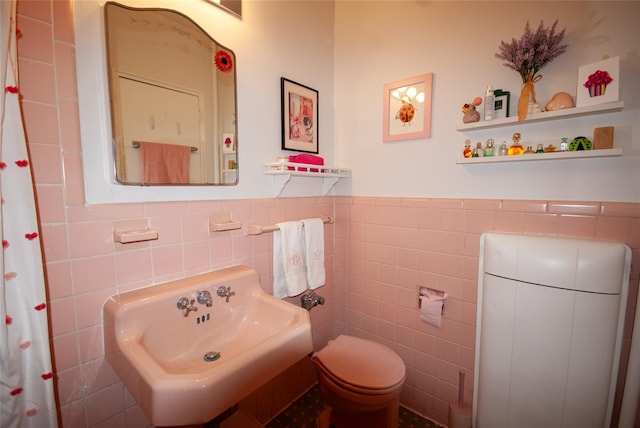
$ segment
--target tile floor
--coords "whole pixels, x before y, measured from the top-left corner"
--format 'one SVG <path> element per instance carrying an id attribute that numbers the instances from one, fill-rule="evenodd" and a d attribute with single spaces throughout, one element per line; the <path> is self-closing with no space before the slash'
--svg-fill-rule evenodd
<path id="1" fill-rule="evenodd" d="M 270 422 L 264 428 L 317 428 L 316 419 L 324 408 L 324 402 L 318 385 L 314 385 L 311 389 L 278 415 Z M 399 428 L 442 428 L 442 427 L 417 415 L 404 407 L 400 407 L 399 424 Z"/>

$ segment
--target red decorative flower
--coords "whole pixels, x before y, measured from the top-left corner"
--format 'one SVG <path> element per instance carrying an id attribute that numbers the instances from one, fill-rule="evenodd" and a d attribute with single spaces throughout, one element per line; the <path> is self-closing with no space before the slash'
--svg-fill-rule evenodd
<path id="1" fill-rule="evenodd" d="M 28 160 L 24 159 L 23 160 L 19 160 L 15 161 L 15 164 L 19 167 L 27 167 L 29 163 L 28 164 Z"/>
<path id="2" fill-rule="evenodd" d="M 38 233 L 36 232 L 31 233 L 25 234 L 25 238 L 28 240 L 33 240 L 37 238 L 38 237 Z"/>
<path id="3" fill-rule="evenodd" d="M 13 94 L 17 94 L 19 91 L 18 87 L 16 86 L 6 86 L 5 88 L 5 92 L 11 93 Z"/>
<path id="4" fill-rule="evenodd" d="M 46 307 L 46 303 L 41 303 L 37 305 L 34 308 L 35 310 L 40 311 L 45 309 Z"/>
<path id="5" fill-rule="evenodd" d="M 9 242 L 8 241 L 3 239 L 2 242 L 2 246 L 3 248 L 7 248 L 9 246 Z"/>
<path id="6" fill-rule="evenodd" d="M 6 315 L 5 319 L 5 323 L 8 325 L 10 325 L 11 324 L 13 320 L 11 316 L 7 315 Z"/>
<path id="7" fill-rule="evenodd" d="M 13 396 L 20 394 L 23 390 L 23 388 L 22 387 L 18 387 L 11 391 L 10 394 Z"/>
<path id="8" fill-rule="evenodd" d="M 4 170 L 6 168 L 7 164 L 4 162 L 0 162 L 0 170 Z"/>
<path id="9" fill-rule="evenodd" d="M 233 66 L 233 61 L 231 55 L 227 52 L 223 50 L 219 50 L 215 56 L 215 62 L 216 66 L 220 71 L 224 72 L 228 72 L 232 70 Z"/>
<path id="10" fill-rule="evenodd" d="M 45 373 L 41 375 L 41 376 L 43 380 L 47 380 L 53 378 L 53 374 L 50 372 L 46 373 Z"/>

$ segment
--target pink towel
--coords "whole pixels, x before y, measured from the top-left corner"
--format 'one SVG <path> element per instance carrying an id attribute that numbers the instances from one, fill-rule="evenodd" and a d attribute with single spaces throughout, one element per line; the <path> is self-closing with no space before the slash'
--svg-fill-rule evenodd
<path id="1" fill-rule="evenodd" d="M 146 142 L 140 142 L 140 146 L 142 163 L 142 180 L 144 184 L 189 184 L 189 179 L 190 147 L 177 145 Z"/>

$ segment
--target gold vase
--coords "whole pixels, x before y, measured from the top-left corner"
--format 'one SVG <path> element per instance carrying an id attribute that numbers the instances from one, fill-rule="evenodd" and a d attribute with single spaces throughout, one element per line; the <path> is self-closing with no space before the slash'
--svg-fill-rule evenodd
<path id="1" fill-rule="evenodd" d="M 542 78 L 542 75 L 529 75 L 525 81 L 522 86 L 521 93 L 518 104 L 518 120 L 521 121 L 526 119 L 528 113 L 529 105 L 532 103 L 537 103 L 535 92 L 535 88 L 534 84 Z"/>

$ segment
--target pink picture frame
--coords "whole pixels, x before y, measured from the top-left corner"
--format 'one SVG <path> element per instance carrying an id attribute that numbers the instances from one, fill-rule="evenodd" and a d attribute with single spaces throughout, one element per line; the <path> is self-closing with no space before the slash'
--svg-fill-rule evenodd
<path id="1" fill-rule="evenodd" d="M 431 137 L 431 110 L 433 73 L 428 73 L 384 85 L 383 98 L 383 142 L 391 142 Z"/>

